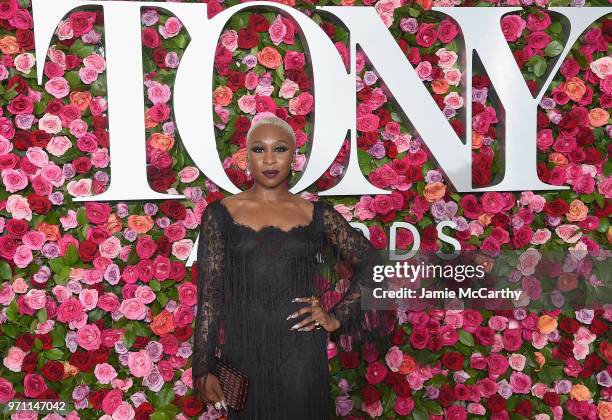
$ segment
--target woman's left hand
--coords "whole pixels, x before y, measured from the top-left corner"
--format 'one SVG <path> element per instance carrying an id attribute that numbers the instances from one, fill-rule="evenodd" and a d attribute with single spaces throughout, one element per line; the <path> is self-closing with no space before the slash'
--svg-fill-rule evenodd
<path id="1" fill-rule="evenodd" d="M 307 331 L 311 331 L 317 328 L 323 328 L 328 332 L 332 332 L 336 330 L 340 327 L 340 321 L 330 314 L 325 311 L 321 306 L 318 298 L 308 297 L 300 297 L 293 299 L 293 302 L 298 302 L 309 303 L 309 305 L 301 308 L 297 311 L 289 315 L 287 319 L 291 319 L 296 318 L 306 313 L 310 313 L 310 316 L 293 326 L 290 330 Z"/>

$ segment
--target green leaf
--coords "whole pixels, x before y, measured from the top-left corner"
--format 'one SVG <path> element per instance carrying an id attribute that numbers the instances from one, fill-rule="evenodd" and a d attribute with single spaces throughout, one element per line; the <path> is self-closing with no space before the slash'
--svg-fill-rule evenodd
<path id="1" fill-rule="evenodd" d="M 472 334 L 462 329 L 460 329 L 458 333 L 459 335 L 459 341 L 463 344 L 467 346 L 472 347 L 474 346 L 474 339 Z"/>
<path id="2" fill-rule="evenodd" d="M 12 275 L 12 272 L 9 264 L 5 261 L 0 261 L 0 279 L 3 280 L 7 280 L 11 279 Z"/>
<path id="3" fill-rule="evenodd" d="M 81 58 L 84 58 L 90 55 L 94 52 L 95 48 L 93 45 L 87 45 L 83 43 L 80 39 L 77 39 L 71 46 L 69 51 Z"/>
<path id="4" fill-rule="evenodd" d="M 172 388 L 168 386 L 163 388 L 162 388 L 157 395 L 157 399 L 158 407 L 164 407 L 170 405 L 174 399 L 174 392 Z"/>
<path id="5" fill-rule="evenodd" d="M 63 258 L 66 265 L 71 266 L 76 263 L 79 259 L 79 256 L 78 251 L 74 244 L 70 244 L 67 249 L 65 253 Z"/>
<path id="6" fill-rule="evenodd" d="M 150 415 L 150 419 L 153 420 L 172 420 L 173 416 L 174 415 L 167 411 L 159 410 L 161 411 L 157 411 Z"/>
<path id="7" fill-rule="evenodd" d="M 545 52 L 546 56 L 551 57 L 555 57 L 559 55 L 563 50 L 563 45 L 559 42 L 560 41 L 554 40 L 545 48 Z"/>
<path id="8" fill-rule="evenodd" d="M 123 339 L 124 344 L 128 350 L 134 343 L 136 338 L 136 336 L 135 331 L 131 328 L 127 328 L 124 332 Z"/>
<path id="9" fill-rule="evenodd" d="M 47 318 L 47 313 L 46 308 L 43 308 L 37 311 L 37 317 L 40 323 L 42 323 L 46 322 Z"/>
<path id="10" fill-rule="evenodd" d="M 64 356 L 63 351 L 58 348 L 53 348 L 55 349 L 51 349 L 44 352 L 44 357 L 49 360 L 59 360 L 63 359 Z"/>
<path id="11" fill-rule="evenodd" d="M 429 418 L 428 414 L 425 408 L 419 407 L 413 410 L 411 414 L 413 419 L 416 420 L 428 420 Z"/>
<path id="12" fill-rule="evenodd" d="M 80 208 L 77 212 L 77 222 L 82 226 L 86 225 L 89 223 L 85 212 L 84 208 Z"/>
<path id="13" fill-rule="evenodd" d="M 59 257 L 60 258 L 54 258 L 48 261 L 51 268 L 54 273 L 60 273 L 64 265 L 64 261 L 63 258 Z"/>
<path id="14" fill-rule="evenodd" d="M 536 76 L 539 77 L 543 76 L 545 74 L 547 67 L 547 63 L 545 59 L 543 57 L 536 55 L 527 61 L 527 65 Z"/>
<path id="15" fill-rule="evenodd" d="M 562 25 L 558 22 L 554 22 L 548 27 L 549 31 L 556 34 L 560 34 L 562 31 Z"/>
<path id="16" fill-rule="evenodd" d="M 161 284 L 156 280 L 151 280 L 148 284 L 148 285 L 153 291 L 157 292 L 161 290 Z"/>

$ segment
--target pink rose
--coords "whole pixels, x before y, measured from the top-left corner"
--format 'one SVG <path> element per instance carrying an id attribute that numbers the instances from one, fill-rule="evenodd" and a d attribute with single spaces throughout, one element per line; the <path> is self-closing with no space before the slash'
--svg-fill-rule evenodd
<path id="1" fill-rule="evenodd" d="M 60 99 L 66 97 L 70 93 L 70 89 L 69 85 L 67 81 L 64 77 L 54 77 L 46 82 L 45 86 L 45 90 L 50 94 L 56 98 Z"/>
<path id="2" fill-rule="evenodd" d="M 608 199 L 612 198 L 612 177 L 608 177 L 598 184 L 598 190 L 599 194 L 603 195 L 606 199 Z"/>
<path id="3" fill-rule="evenodd" d="M 77 332 L 77 341 L 80 346 L 87 350 L 96 350 L 100 348 L 101 340 L 101 334 L 99 329 L 96 324 L 88 324 L 81 328 Z"/>
<path id="4" fill-rule="evenodd" d="M 34 56 L 30 53 L 24 53 L 16 56 L 14 59 L 15 68 L 20 72 L 27 74 L 29 74 L 36 62 Z"/>
<path id="5" fill-rule="evenodd" d="M 115 410 L 112 415 L 113 420 L 131 420 L 135 418 L 135 411 L 131 404 L 126 401 L 122 401 Z"/>
<path id="6" fill-rule="evenodd" d="M 380 400 L 370 405 L 368 405 L 362 404 L 362 410 L 366 412 L 371 418 L 376 418 L 382 415 L 383 413 L 383 407 L 381 402 Z"/>
<path id="7" fill-rule="evenodd" d="M 122 390 L 115 388 L 106 394 L 102 401 L 102 408 L 105 413 L 109 415 L 113 414 L 117 409 L 122 402 L 122 398 L 123 394 Z"/>
<path id="8" fill-rule="evenodd" d="M 62 124 L 60 119 L 58 116 L 46 113 L 38 122 L 40 129 L 50 134 L 55 134 L 59 133 L 62 129 Z"/>
<path id="9" fill-rule="evenodd" d="M 302 92 L 298 97 L 292 98 L 289 102 L 289 110 L 291 114 L 296 115 L 306 115 L 310 113 L 314 104 L 314 99 L 312 95 L 308 92 Z"/>
<path id="10" fill-rule="evenodd" d="M 289 99 L 292 98 L 299 89 L 299 87 L 296 83 L 291 80 L 287 78 L 283 82 L 279 90 L 279 96 L 285 99 Z"/>
<path id="11" fill-rule="evenodd" d="M 91 67 L 84 67 L 79 70 L 79 76 L 82 82 L 87 85 L 91 84 L 97 80 L 99 75 L 98 71 L 95 68 Z"/>
<path id="12" fill-rule="evenodd" d="M 532 382 L 530 376 L 527 375 L 520 372 L 513 372 L 510 378 L 510 384 L 512 388 L 512 393 L 524 394 L 528 394 L 530 391 Z"/>
<path id="13" fill-rule="evenodd" d="M 151 81 L 148 85 L 147 94 L 150 101 L 154 104 L 163 103 L 167 103 L 171 96 L 171 91 L 169 86 L 160 83 L 155 81 Z"/>
<path id="14" fill-rule="evenodd" d="M 430 62 L 428 61 L 422 61 L 417 65 L 416 70 L 416 71 L 418 75 L 421 80 L 428 80 L 428 81 L 432 80 L 431 76 L 432 70 L 432 66 Z"/>
<path id="15" fill-rule="evenodd" d="M 12 383 L 3 378 L 0 378 L 0 404 L 6 404 L 15 398 L 16 393 L 13 387 Z"/>
<path id="16" fill-rule="evenodd" d="M 24 300 L 28 307 L 34 310 L 39 310 L 45 307 L 46 301 L 46 293 L 44 290 L 32 289 L 24 296 Z"/>
<path id="17" fill-rule="evenodd" d="M 503 375 L 507 370 L 509 366 L 508 362 L 505 356 L 498 353 L 494 353 L 487 357 L 487 364 L 489 373 L 493 375 Z"/>
<path id="18" fill-rule="evenodd" d="M 101 363 L 97 364 L 94 370 L 94 373 L 99 383 L 104 384 L 110 384 L 113 379 L 117 377 L 118 374 L 113 366 L 107 363 Z"/>
<path id="19" fill-rule="evenodd" d="M 409 397 L 404 397 L 398 396 L 395 402 L 394 407 L 395 412 L 399 415 L 403 416 L 407 416 L 411 413 L 415 406 L 414 401 Z"/>
<path id="20" fill-rule="evenodd" d="M 582 233 L 579 227 L 575 225 L 564 224 L 559 226 L 555 229 L 555 233 L 566 243 L 575 243 L 582 237 Z"/>
<path id="21" fill-rule="evenodd" d="M 164 25 L 159 27 L 159 32 L 164 39 L 172 38 L 179 34 L 182 27 L 182 25 L 179 20 L 175 17 L 170 17 Z"/>
<path id="22" fill-rule="evenodd" d="M 238 35 L 236 31 L 231 29 L 223 32 L 220 38 L 221 45 L 233 53 L 238 47 Z"/>
<path id="23" fill-rule="evenodd" d="M 255 96 L 253 95 L 244 95 L 238 99 L 238 105 L 241 111 L 245 113 L 248 113 L 254 115 L 256 111 L 256 103 Z"/>
<path id="24" fill-rule="evenodd" d="M 28 185 L 28 180 L 27 176 L 23 173 L 21 169 L 5 169 L 0 172 L 2 179 L 2 181 L 5 186 L 6 191 L 13 193 L 25 189 Z"/>
<path id="25" fill-rule="evenodd" d="M 180 260 L 185 261 L 190 255 L 193 248 L 193 241 L 190 239 L 183 239 L 172 244 L 172 255 L 173 255 Z"/>
<path id="26" fill-rule="evenodd" d="M 521 371 L 523 370 L 526 363 L 526 357 L 521 354 L 515 353 L 510 355 L 509 360 L 509 364 L 511 368 L 517 371 Z"/>
<path id="27" fill-rule="evenodd" d="M 521 35 L 527 24 L 524 19 L 517 15 L 505 15 L 501 20 L 501 25 L 504 36 L 507 41 L 516 41 Z"/>
<path id="28" fill-rule="evenodd" d="M 147 376 L 152 372 L 153 364 L 146 350 L 143 349 L 137 352 L 128 352 L 128 366 L 131 374 L 136 377 L 141 378 Z"/>
<path id="29" fill-rule="evenodd" d="M 517 268 L 523 275 L 527 276 L 535 273 L 535 268 L 539 262 L 542 256 L 538 250 L 534 248 L 530 248 L 519 256 L 519 264 Z"/>
<path id="30" fill-rule="evenodd" d="M 23 378 L 24 393 L 25 397 L 36 398 L 40 397 L 47 389 L 47 386 L 44 378 L 40 375 L 36 374 L 26 373 L 24 380 Z"/>
<path id="31" fill-rule="evenodd" d="M 7 198 L 6 210 L 10 213 L 12 217 L 16 219 L 32 220 L 32 212 L 29 206 L 28 200 L 19 195 L 12 195 Z"/>
<path id="32" fill-rule="evenodd" d="M 20 372 L 23 361 L 27 353 L 20 349 L 19 347 L 13 346 L 8 351 L 6 355 L 3 359 L 3 365 L 8 369 L 14 372 Z"/>
<path id="33" fill-rule="evenodd" d="M 122 301 L 119 309 L 124 315 L 127 319 L 138 320 L 143 320 L 146 316 L 148 309 L 141 301 L 140 299 L 134 298 L 126 299 Z"/>
<path id="34" fill-rule="evenodd" d="M 279 14 L 275 19 L 271 25 L 270 25 L 268 30 L 272 43 L 277 46 L 282 43 L 284 38 L 287 33 L 287 28 Z"/>
<path id="35" fill-rule="evenodd" d="M 398 372 L 402 364 L 403 360 L 403 354 L 401 350 L 396 346 L 392 346 L 388 351 L 385 357 L 385 360 L 391 371 Z"/>
<path id="36" fill-rule="evenodd" d="M 372 132 L 377 131 L 379 124 L 379 116 L 372 114 L 365 114 L 367 115 L 357 116 L 357 130 L 364 132 Z"/>
<path id="37" fill-rule="evenodd" d="M 13 257 L 13 262 L 20 268 L 26 268 L 33 260 L 32 250 L 28 247 L 24 245 L 17 246 L 17 248 L 15 253 Z"/>

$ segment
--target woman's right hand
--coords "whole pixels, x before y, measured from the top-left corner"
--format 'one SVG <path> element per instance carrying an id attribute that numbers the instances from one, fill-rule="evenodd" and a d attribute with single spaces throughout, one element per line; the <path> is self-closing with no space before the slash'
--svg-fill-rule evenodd
<path id="1" fill-rule="evenodd" d="M 225 408 L 225 401 L 221 385 L 219 380 L 213 373 L 209 373 L 205 376 L 194 378 L 194 390 L 196 391 L 196 395 L 203 404 L 209 404 L 222 403 Z"/>

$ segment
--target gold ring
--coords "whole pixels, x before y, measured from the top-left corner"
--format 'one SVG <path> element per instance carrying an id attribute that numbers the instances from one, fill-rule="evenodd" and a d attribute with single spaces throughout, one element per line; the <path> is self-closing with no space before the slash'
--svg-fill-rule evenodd
<path id="1" fill-rule="evenodd" d="M 310 299 L 311 303 L 311 305 L 320 305 L 320 301 L 318 297 L 314 295 L 312 295 Z"/>
<path id="2" fill-rule="evenodd" d="M 320 325 L 318 321 L 315 321 L 315 326 L 319 327 Z"/>

